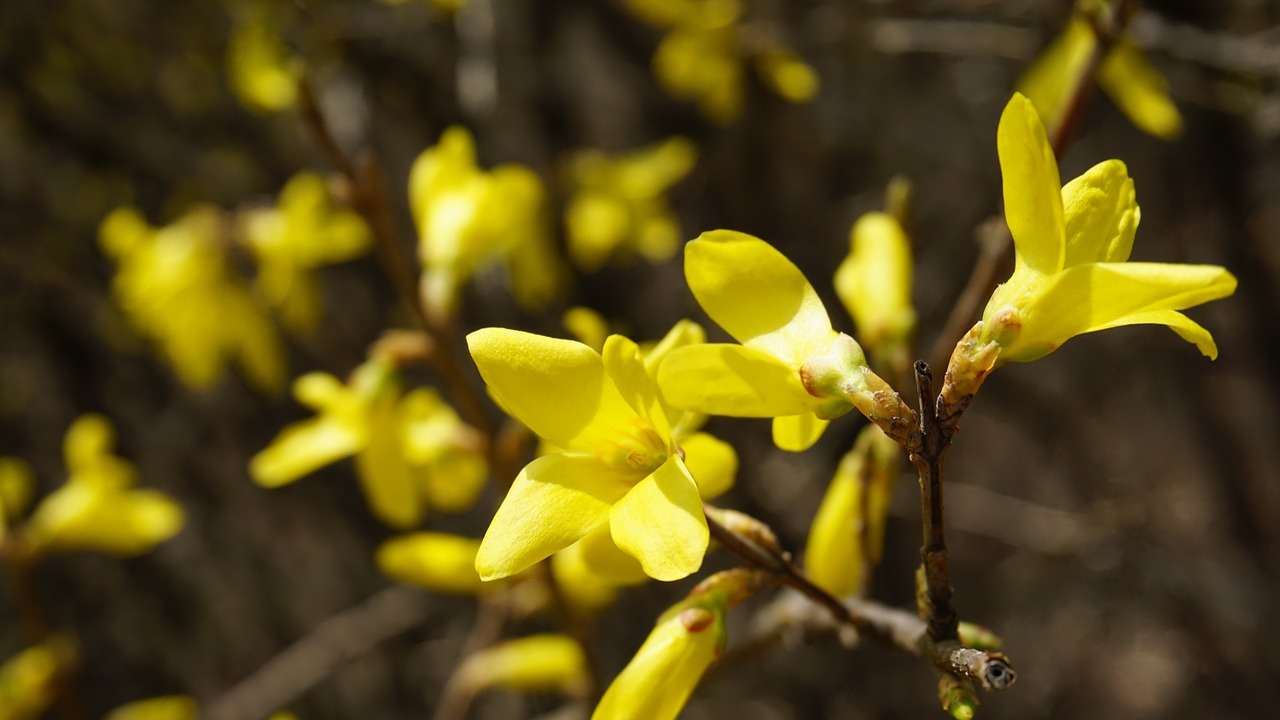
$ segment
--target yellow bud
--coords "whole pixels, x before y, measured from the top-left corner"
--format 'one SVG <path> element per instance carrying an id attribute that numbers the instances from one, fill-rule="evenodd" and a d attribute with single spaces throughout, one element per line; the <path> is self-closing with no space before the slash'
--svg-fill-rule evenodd
<path id="1" fill-rule="evenodd" d="M 18 720 L 37 717 L 53 703 L 59 675 L 75 661 L 76 646 L 65 638 L 55 637 L 41 644 L 27 649 L 0 665 L 0 718 Z"/>
<path id="2" fill-rule="evenodd" d="M 865 488 L 863 477 L 865 458 L 855 451 L 850 451 L 842 459 L 811 526 L 805 554 L 805 571 L 814 583 L 838 597 L 856 594 L 862 590 L 866 566 L 866 560 L 863 539 L 864 528 Z"/>
<path id="3" fill-rule="evenodd" d="M 20 518 L 29 507 L 34 490 L 34 474 L 29 464 L 20 458 L 12 457 L 0 457 L 0 539 L 2 539 L 7 525 Z"/>
<path id="4" fill-rule="evenodd" d="M 592 720 L 674 720 L 706 670 L 721 654 L 725 638 L 723 607 L 704 605 L 705 600 L 691 598 L 671 608 L 664 614 L 637 653 L 610 686 L 592 716 Z"/>
<path id="5" fill-rule="evenodd" d="M 527 692 L 557 691 L 568 694 L 577 694 L 583 691 L 586 681 L 586 664 L 580 645 L 571 637 L 555 634 L 541 634 L 504 642 L 473 654 L 466 659 L 458 673 L 458 682 L 472 693 L 495 688 Z"/>
<path id="6" fill-rule="evenodd" d="M 424 532 L 397 537 L 383 543 L 377 550 L 376 561 L 381 572 L 398 581 L 439 592 L 467 595 L 477 594 L 484 588 L 475 569 L 475 559 L 479 544 L 478 540 L 445 534 Z"/>
<path id="7" fill-rule="evenodd" d="M 854 319 L 862 342 L 874 352 L 887 352 L 892 345 L 905 343 L 915 330 L 916 314 L 911 301 L 912 279 L 912 259 L 909 240 L 899 220 L 888 213 L 874 212 L 862 216 L 850 231 L 850 253 L 837 270 L 835 284 L 837 294 Z"/>

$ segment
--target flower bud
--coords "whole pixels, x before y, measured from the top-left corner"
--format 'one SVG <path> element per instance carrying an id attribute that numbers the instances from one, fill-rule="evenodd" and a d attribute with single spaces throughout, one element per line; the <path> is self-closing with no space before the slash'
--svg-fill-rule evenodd
<path id="1" fill-rule="evenodd" d="M 479 594 L 484 587 L 475 570 L 475 558 L 479 545 L 479 540 L 438 533 L 423 532 L 400 536 L 384 542 L 377 550 L 376 559 L 379 570 L 394 580 L 439 592 L 464 595 Z"/>
<path id="2" fill-rule="evenodd" d="M 580 645 L 570 636 L 555 634 L 541 634 L 504 642 L 475 653 L 466 658 L 458 672 L 458 682 L 471 693 L 489 689 L 503 689 L 526 692 L 556 691 L 568 694 L 580 694 L 586 685 L 586 663 Z"/>

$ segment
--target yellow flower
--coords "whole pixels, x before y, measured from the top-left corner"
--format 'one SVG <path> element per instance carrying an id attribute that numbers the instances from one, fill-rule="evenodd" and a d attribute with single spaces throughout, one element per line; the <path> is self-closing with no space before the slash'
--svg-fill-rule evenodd
<path id="1" fill-rule="evenodd" d="M 463 595 L 476 595 L 484 589 L 475 568 L 475 560 L 479 545 L 479 540 L 440 533 L 422 532 L 401 536 L 384 542 L 377 550 L 376 562 L 381 572 L 398 581 L 439 592 Z"/>
<path id="2" fill-rule="evenodd" d="M 115 261 L 119 269 L 113 281 L 113 296 L 134 327 L 158 345 L 184 383 L 195 388 L 209 387 L 217 380 L 225 364 L 235 358 L 255 385 L 274 392 L 285 380 L 285 356 L 275 329 L 242 280 L 233 274 L 225 255 L 221 214 L 212 207 L 204 206 L 194 209 L 169 226 L 154 229 L 132 208 L 118 208 L 103 220 L 98 238 L 103 251 Z"/>
<path id="3" fill-rule="evenodd" d="M 879 562 L 882 552 L 885 521 L 902 454 L 899 446 L 876 427 L 868 426 L 863 428 L 853 449 L 844 456 L 813 520 L 804 555 L 806 573 L 813 582 L 839 598 L 862 592 L 869 563 Z"/>
<path id="4" fill-rule="evenodd" d="M 714 122 L 727 123 L 741 115 L 746 90 L 745 59 L 752 60 L 763 84 L 784 99 L 796 103 L 807 102 L 817 94 L 820 84 L 816 73 L 792 51 L 771 45 L 755 50 L 745 46 L 740 25 L 741 6 L 738 0 L 629 0 L 628 5 L 638 17 L 657 26 L 670 28 L 654 54 L 653 70 L 658 82 L 675 98 L 696 101 L 702 113 Z"/>
<path id="5" fill-rule="evenodd" d="M 113 454 L 114 432 L 108 420 L 99 415 L 80 416 L 69 428 L 64 441 L 64 453 L 68 476 L 66 483 L 39 503 L 26 524 L 26 535 L 37 552 L 88 549 L 120 556 L 141 555 L 176 534 L 185 523 L 182 507 L 168 495 L 154 490 L 136 489 L 136 470 L 131 463 Z"/>
<path id="6" fill-rule="evenodd" d="M 911 300 L 912 280 L 912 259 L 910 245 L 901 223 L 889 213 L 873 212 L 861 216 L 850 230 L 850 253 L 837 269 L 834 282 L 837 294 L 854 320 L 862 344 L 874 353 L 892 354 L 898 347 L 903 354 L 916 326 L 916 314 Z"/>
<path id="7" fill-rule="evenodd" d="M 0 665 L 0 720 L 35 720 L 54 703 L 61 674 L 71 669 L 76 661 L 76 647 L 71 641 L 60 637 L 55 637 L 21 652 Z"/>
<path id="8" fill-rule="evenodd" d="M 1106 160 L 1061 188 L 1057 164 L 1044 129 L 1029 99 L 1015 94 L 1002 115 L 998 131 L 998 146 L 1003 178 L 1006 217 L 1015 243 L 1016 265 L 1010 280 L 997 288 L 986 307 L 979 332 L 979 346 L 994 343 L 999 347 L 999 362 L 1035 360 L 1048 354 L 1074 335 L 1125 325 L 1165 324 L 1212 359 L 1218 350 L 1209 332 L 1178 311 L 1233 294 L 1237 280 L 1219 266 L 1127 262 L 1140 216 L 1132 182 L 1122 161 Z"/>
<path id="9" fill-rule="evenodd" d="M 1097 71 L 1097 81 L 1125 115 L 1141 130 L 1166 140 L 1177 136 L 1182 131 L 1182 119 L 1169 94 L 1167 81 L 1147 60 L 1140 48 L 1125 37 L 1120 37 L 1108 51 Z M 1061 123 L 1067 110 L 1066 104 L 1086 68 L 1099 40 L 1088 18 L 1087 13 L 1108 14 L 1107 1 L 1092 0 L 1081 4 L 1062 33 L 1034 62 L 1019 81 L 1018 90 L 1032 101 L 1049 128 L 1054 129 Z"/>
<path id="10" fill-rule="evenodd" d="M 556 259 L 543 214 L 544 192 L 542 182 L 532 170 L 519 164 L 501 165 L 487 172 L 477 166 L 474 142 L 469 131 L 459 125 L 446 129 L 437 145 L 421 153 L 412 167 L 409 182 L 409 200 L 420 238 L 419 253 L 424 269 L 424 296 L 432 312 L 447 318 L 453 314 L 461 287 L 476 273 L 504 260 L 509 269 L 517 301 L 527 307 L 540 307 L 558 294 L 562 272 Z"/>
<path id="11" fill-rule="evenodd" d="M 725 613 L 757 590 L 764 581 L 759 571 L 740 568 L 712 575 L 694 588 L 686 599 L 668 609 L 658 620 L 650 634 L 634 657 L 608 688 L 592 716 L 592 720 L 674 720 L 706 670 L 723 652 L 726 642 Z"/>
<path id="12" fill-rule="evenodd" d="M 117 708 L 108 714 L 104 720 L 197 720 L 199 715 L 197 703 L 190 697 L 183 695 L 170 695 L 132 702 Z"/>
<path id="13" fill-rule="evenodd" d="M 685 275 L 691 290 L 706 313 L 742 344 L 699 344 L 673 349 L 659 368 L 658 377 L 664 396 L 673 406 L 718 415 L 773 418 L 773 437 L 778 447 L 799 452 L 815 442 L 830 421 L 854 408 L 871 377 L 862 350 L 852 338 L 833 330 L 823 303 L 798 268 L 763 240 L 735 231 L 719 230 L 704 233 L 685 247 Z"/>
<path id="14" fill-rule="evenodd" d="M 509 412 L 546 441 L 567 451 L 537 458 L 520 472 L 495 516 L 481 544 L 476 567 L 484 581 L 513 575 L 607 524 L 614 542 L 640 562 L 647 574 L 659 580 L 676 580 L 700 568 L 709 537 L 698 488 L 672 440 L 670 426 L 635 343 L 617 334 L 606 339 L 603 357 L 580 343 L 498 328 L 485 328 L 467 336 L 471 354 L 496 400 Z"/>
<path id="15" fill-rule="evenodd" d="M 432 389 L 422 387 L 402 396 L 398 374 L 383 361 L 372 360 L 357 368 L 347 386 L 328 374 L 313 373 L 300 377 L 293 386 L 298 401 L 320 412 L 317 417 L 287 426 L 267 448 L 253 457 L 249 470 L 256 483 L 270 488 L 285 485 L 339 459 L 354 455 L 361 485 L 373 513 L 391 527 L 406 528 L 419 522 L 428 506 L 450 511 L 461 511 L 472 505 L 488 470 L 474 433 Z"/>
<path id="16" fill-rule="evenodd" d="M 236 97 L 244 108 L 256 113 L 269 113 L 278 112 L 294 107 L 302 74 L 302 61 L 291 54 L 274 27 L 259 18 L 240 25 L 229 39 L 226 58 L 228 81 Z"/>
<path id="17" fill-rule="evenodd" d="M 569 174 L 574 190 L 566 206 L 565 219 L 569 252 L 575 263 L 585 272 L 596 272 L 611 256 L 636 252 L 651 262 L 668 259 L 675 253 L 680 237 L 679 225 L 665 197 L 667 189 L 688 174 L 697 160 L 697 147 L 685 137 L 674 137 L 615 158 L 593 150 L 576 153 L 569 161 Z"/>
<path id="18" fill-rule="evenodd" d="M 586 661 L 579 643 L 569 636 L 557 634 L 540 634 L 502 642 L 472 654 L 463 661 L 456 677 L 457 682 L 470 693 L 491 689 L 504 689 L 525 692 L 542 692 L 555 691 L 568 694 L 581 694 L 587 682 Z"/>
<path id="19" fill-rule="evenodd" d="M 277 207 L 255 209 L 243 213 L 239 219 L 242 236 L 257 258 L 258 264 L 257 286 L 265 298 L 277 308 L 284 323 L 296 330 L 305 332 L 314 331 L 320 312 L 317 286 L 309 271 L 319 266 L 351 260 L 366 253 L 371 243 L 369 230 L 358 214 L 351 210 L 333 207 L 323 177 L 304 171 L 292 177 L 281 191 Z"/>

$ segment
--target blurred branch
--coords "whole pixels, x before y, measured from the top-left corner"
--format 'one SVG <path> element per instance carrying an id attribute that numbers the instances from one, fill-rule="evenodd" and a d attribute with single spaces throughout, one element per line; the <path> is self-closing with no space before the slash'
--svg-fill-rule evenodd
<path id="1" fill-rule="evenodd" d="M 307 635 L 285 649 L 244 680 L 203 706 L 202 717 L 208 720 L 260 720 L 272 714 L 318 684 L 346 663 L 364 654 L 382 642 L 409 630 L 426 620 L 428 606 L 421 591 L 403 586 L 392 586 L 377 593 L 360 604 L 346 610 L 323 622 Z"/>
<path id="2" fill-rule="evenodd" d="M 877 51 L 888 54 L 906 54 L 917 53 L 985 57 L 999 57 L 1015 60 L 1025 60 L 1031 57 L 1040 43 L 1038 33 L 1029 28 L 983 22 L 947 20 L 882 19 L 869 22 L 868 34 L 872 47 Z"/>
<path id="3" fill-rule="evenodd" d="M 1144 12 L 1138 14 L 1132 22 L 1130 37 L 1139 45 L 1149 50 L 1161 52 L 1175 58 L 1217 70 L 1280 80 L 1280 41 L 1275 39 L 1279 27 L 1261 35 L 1272 35 L 1270 40 L 1260 36 L 1243 36 L 1214 32 L 1188 25 L 1171 22 L 1154 13 Z"/>

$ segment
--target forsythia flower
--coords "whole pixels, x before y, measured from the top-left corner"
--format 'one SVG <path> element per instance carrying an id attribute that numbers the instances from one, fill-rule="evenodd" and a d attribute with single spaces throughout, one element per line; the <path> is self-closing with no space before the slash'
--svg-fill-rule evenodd
<path id="1" fill-rule="evenodd" d="M 885 522 L 902 454 L 899 445 L 874 426 L 863 427 L 853 449 L 844 456 L 813 520 L 804 555 L 806 573 L 818 586 L 839 597 L 862 593 L 869 565 L 879 562 L 882 553 Z"/>
<path id="2" fill-rule="evenodd" d="M 653 56 L 653 71 L 660 84 L 675 98 L 696 100 L 703 114 L 715 122 L 726 123 L 741 115 L 745 94 L 744 57 L 754 60 L 758 75 L 768 88 L 790 102 L 798 103 L 810 101 L 820 88 L 817 74 L 789 49 L 771 46 L 755 52 L 747 49 L 742 39 L 740 24 L 741 7 L 738 0 L 629 0 L 628 5 L 637 16 L 652 24 L 670 29 Z"/>
<path id="3" fill-rule="evenodd" d="M 435 591 L 463 595 L 479 594 L 486 586 L 482 584 L 475 568 L 475 559 L 480 544 L 478 540 L 439 533 L 423 532 L 401 536 L 384 542 L 377 550 L 376 563 L 382 573 L 398 581 Z"/>
<path id="4" fill-rule="evenodd" d="M 723 652 L 726 642 L 725 613 L 757 590 L 764 581 L 759 571 L 738 569 L 718 573 L 700 583 L 685 600 L 673 606 L 659 618 L 653 630 L 630 662 L 608 688 L 592 716 L 592 720 L 674 720 L 706 670 Z"/>
<path id="5" fill-rule="evenodd" d="M 896 352 L 905 354 L 916 324 L 916 314 L 911 300 L 912 278 L 912 260 L 910 244 L 901 223 L 892 215 L 882 212 L 871 212 L 860 217 L 850 231 L 850 254 L 837 269 L 834 284 L 837 294 L 854 320 L 862 344 L 874 353 L 892 354 Z"/>
<path id="6" fill-rule="evenodd" d="M 132 702 L 117 708 L 108 714 L 104 720 L 197 720 L 199 713 L 196 701 L 190 697 L 182 695 L 170 695 Z"/>
<path id="7" fill-rule="evenodd" d="M 558 634 L 541 634 L 506 641 L 471 654 L 464 660 L 457 673 L 456 680 L 467 692 L 474 693 L 489 689 L 504 689 L 525 692 L 539 692 L 556 691 L 568 694 L 580 694 L 587 685 L 586 661 L 579 643 L 571 637 Z"/>
<path id="8" fill-rule="evenodd" d="M 798 268 L 763 240 L 736 231 L 720 230 L 705 233 L 685 246 L 685 270 L 687 283 L 705 312 L 741 344 L 697 344 L 671 350 L 657 373 L 664 396 L 673 406 L 712 414 L 745 417 L 773 417 L 773 438 L 780 448 L 797 451 L 813 445 L 830 420 L 843 415 L 860 403 L 874 377 L 867 368 L 864 354 L 853 338 L 833 330 L 822 302 Z"/>
<path id="9" fill-rule="evenodd" d="M 135 329 L 158 344 L 184 383 L 195 388 L 207 387 L 215 381 L 228 361 L 237 359 L 254 385 L 272 391 L 284 384 L 285 364 L 283 348 L 266 314 L 259 308 L 245 284 L 231 272 L 220 238 L 223 230 L 219 211 L 207 206 L 194 209 L 169 226 L 153 229 L 133 208 L 119 208 L 107 216 L 100 225 L 99 240 L 102 250 L 116 262 L 118 270 L 113 282 L 113 295 Z"/>
<path id="10" fill-rule="evenodd" d="M 1233 294 L 1236 278 L 1219 266 L 1127 262 L 1140 216 L 1132 182 L 1122 161 L 1103 161 L 1064 187 L 1060 186 L 1057 164 L 1044 129 L 1029 99 L 1015 94 L 1004 111 L 998 129 L 998 147 L 1003 179 L 1006 217 L 1015 243 L 1016 263 L 1013 275 L 993 293 L 980 322 L 978 346 L 994 343 L 999 349 L 998 362 L 1035 360 L 1048 354 L 1074 335 L 1125 325 L 1164 324 L 1213 359 L 1218 350 L 1209 332 L 1178 311 Z"/>
<path id="11" fill-rule="evenodd" d="M 688 174 L 697 160 L 697 147 L 685 137 L 675 137 L 615 158 L 594 150 L 578 152 L 569 161 L 569 177 L 575 189 L 564 210 L 569 254 L 584 272 L 595 272 L 618 251 L 636 252 L 653 262 L 669 259 L 675 252 L 680 238 L 679 225 L 665 197 L 666 190 Z"/>
<path id="12" fill-rule="evenodd" d="M 295 330 L 308 332 L 314 329 L 319 318 L 319 300 L 316 284 L 309 271 L 319 266 L 351 260 L 366 253 L 371 245 L 370 232 L 361 217 L 352 210 L 333 207 L 323 177 L 304 171 L 292 177 L 281 191 L 277 207 L 253 209 L 242 214 L 239 219 L 242 237 L 258 260 L 257 286 L 265 298 L 278 309 L 282 320 Z"/>
<path id="13" fill-rule="evenodd" d="M 467 336 L 470 353 L 495 398 L 511 414 L 552 445 L 567 450 L 537 458 L 520 472 L 495 516 L 481 544 L 475 567 L 484 581 L 509 576 L 570 545 L 599 528 L 608 526 L 614 543 L 639 561 L 647 575 L 662 580 L 676 580 L 700 568 L 709 537 L 697 484 L 681 458 L 657 392 L 633 342 L 617 334 L 607 338 L 602 355 L 579 343 L 499 328 L 485 328 Z"/>
<path id="14" fill-rule="evenodd" d="M 270 445 L 251 460 L 250 472 L 256 482 L 269 488 L 284 485 L 339 459 L 354 455 L 361 484 L 373 513 L 389 525 L 400 528 L 416 525 L 429 505 L 447 511 L 461 511 L 472 505 L 488 470 L 474 433 L 431 388 L 419 388 L 401 397 L 400 381 L 394 369 L 381 360 L 372 360 L 357 368 L 347 386 L 328 374 L 314 373 L 302 376 L 294 383 L 294 394 L 298 401 L 319 411 L 319 416 L 287 426 Z"/>
<path id="15" fill-rule="evenodd" d="M 1018 90 L 1030 99 L 1049 128 L 1054 129 L 1063 119 L 1067 101 L 1085 71 L 1100 40 L 1088 17 L 1090 13 L 1101 16 L 1109 13 L 1107 0 L 1084 0 L 1073 15 L 1062 33 L 1029 68 L 1018 83 Z M 1176 137 L 1182 131 L 1182 119 L 1169 94 L 1167 81 L 1147 60 L 1141 50 L 1126 37 L 1119 37 L 1108 51 L 1097 71 L 1097 81 L 1126 116 L 1141 130 L 1164 139 Z"/>
<path id="16" fill-rule="evenodd" d="M 299 84 L 302 77 L 302 61 L 292 55 L 274 27 L 261 20 L 251 20 L 238 27 L 228 42 L 226 61 L 229 84 L 241 105 L 252 112 L 263 113 L 279 112 L 291 108 L 296 102 Z"/>
<path id="17" fill-rule="evenodd" d="M 77 655 L 75 645 L 65 638 L 55 637 L 29 648 L 0 664 L 0 720 L 35 720 L 54 703 L 60 675 L 74 666 Z"/>
<path id="18" fill-rule="evenodd" d="M 476 273 L 504 259 L 509 268 L 517 301 L 528 307 L 539 307 L 558 293 L 561 270 L 555 258 L 543 215 L 544 192 L 542 182 L 534 172 L 523 165 L 501 165 L 487 172 L 477 167 L 474 141 L 469 131 L 459 125 L 446 129 L 437 145 L 421 153 L 412 167 L 409 182 L 409 200 L 420 237 L 419 254 L 424 268 L 423 291 L 430 310 L 441 317 L 452 316 L 462 286 Z"/>
<path id="19" fill-rule="evenodd" d="M 68 430 L 64 442 L 64 453 L 68 476 L 66 483 L 39 503 L 25 525 L 26 536 L 36 552 L 88 549 L 126 557 L 145 553 L 177 533 L 184 525 L 184 514 L 180 505 L 168 495 L 158 491 L 134 488 L 137 482 L 136 471 L 131 463 L 113 454 L 114 432 L 108 420 L 100 415 L 89 414 L 79 417 Z"/>

